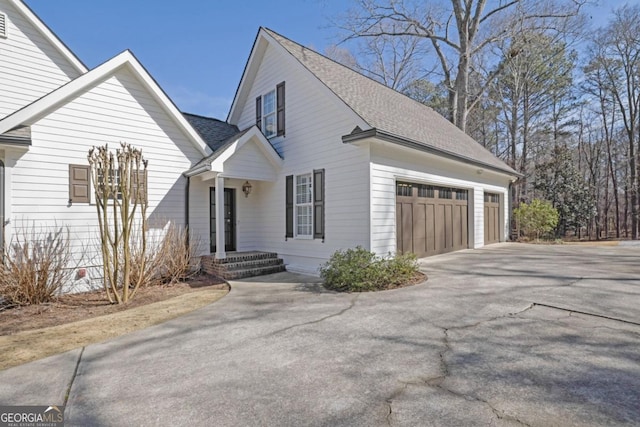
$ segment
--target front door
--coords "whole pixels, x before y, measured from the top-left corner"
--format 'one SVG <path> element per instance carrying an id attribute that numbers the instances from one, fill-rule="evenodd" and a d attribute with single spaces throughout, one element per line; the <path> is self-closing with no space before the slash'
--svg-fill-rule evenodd
<path id="1" fill-rule="evenodd" d="M 224 188 L 224 221 L 225 227 L 224 231 L 225 237 L 225 251 L 236 251 L 235 230 L 235 189 Z M 211 253 L 216 253 L 216 207 L 215 188 L 211 187 L 210 190 L 210 249 Z"/>

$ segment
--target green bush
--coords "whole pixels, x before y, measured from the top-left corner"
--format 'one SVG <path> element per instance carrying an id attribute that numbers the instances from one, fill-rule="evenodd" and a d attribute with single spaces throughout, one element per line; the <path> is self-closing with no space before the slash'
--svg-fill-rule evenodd
<path id="1" fill-rule="evenodd" d="M 549 233 L 558 225 L 559 213 L 549 202 L 537 199 L 533 199 L 529 204 L 521 203 L 518 208 L 514 209 L 514 214 L 524 234 L 531 238 L 535 237 L 538 241 L 540 236 Z"/>
<path id="2" fill-rule="evenodd" d="M 412 254 L 398 255 L 386 258 L 380 257 L 359 246 L 354 249 L 338 250 L 331 256 L 330 260 L 321 267 L 320 272 L 327 288 L 338 291 L 359 292 L 389 289 L 405 285 L 412 281 L 419 272 L 416 256 Z"/>

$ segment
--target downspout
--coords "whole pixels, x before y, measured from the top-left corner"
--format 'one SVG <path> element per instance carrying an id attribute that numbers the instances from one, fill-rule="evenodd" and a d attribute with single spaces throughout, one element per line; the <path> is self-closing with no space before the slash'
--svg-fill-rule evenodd
<path id="1" fill-rule="evenodd" d="M 514 181 L 510 181 L 508 189 L 508 229 L 509 237 L 504 241 L 514 241 L 513 236 L 513 194 L 512 196 L 513 191 L 513 187 Z"/>
<path id="2" fill-rule="evenodd" d="M 185 207 L 185 222 L 186 238 L 186 242 L 187 248 L 189 248 L 190 242 L 190 220 L 189 222 L 190 215 L 190 211 L 189 207 L 190 201 L 190 183 L 191 177 L 187 176 L 186 186 Z"/>

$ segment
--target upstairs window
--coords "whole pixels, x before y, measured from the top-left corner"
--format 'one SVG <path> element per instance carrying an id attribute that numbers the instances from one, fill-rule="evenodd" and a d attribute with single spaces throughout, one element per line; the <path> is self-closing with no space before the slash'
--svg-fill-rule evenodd
<path id="1" fill-rule="evenodd" d="M 269 138 L 277 134 L 276 123 L 276 94 L 275 90 L 263 95 L 263 118 L 262 116 L 263 124 L 262 129 L 265 136 Z"/>
<path id="2" fill-rule="evenodd" d="M 285 136 L 285 81 L 277 85 L 275 89 L 270 91 L 263 95 L 256 98 L 255 111 L 256 109 L 256 126 L 261 129 L 266 138 L 270 138 L 276 136 Z"/>

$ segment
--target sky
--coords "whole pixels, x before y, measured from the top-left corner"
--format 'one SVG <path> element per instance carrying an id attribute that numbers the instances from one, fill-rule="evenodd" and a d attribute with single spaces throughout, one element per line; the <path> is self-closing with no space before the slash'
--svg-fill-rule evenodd
<path id="1" fill-rule="evenodd" d="M 297 42 L 320 52 L 339 41 L 339 30 L 331 23 L 339 16 L 346 13 L 353 2 L 349 0 L 183 0 L 179 1 L 157 0 L 24 0 L 30 7 L 90 69 L 102 63 L 126 49 L 130 49 L 182 111 L 222 119 L 226 118 L 256 35 L 260 26 L 265 26 Z M 587 10 L 595 26 L 604 25 L 613 8 L 628 2 L 635 3 L 640 0 L 600 0 L 598 5 L 590 5 Z"/>

